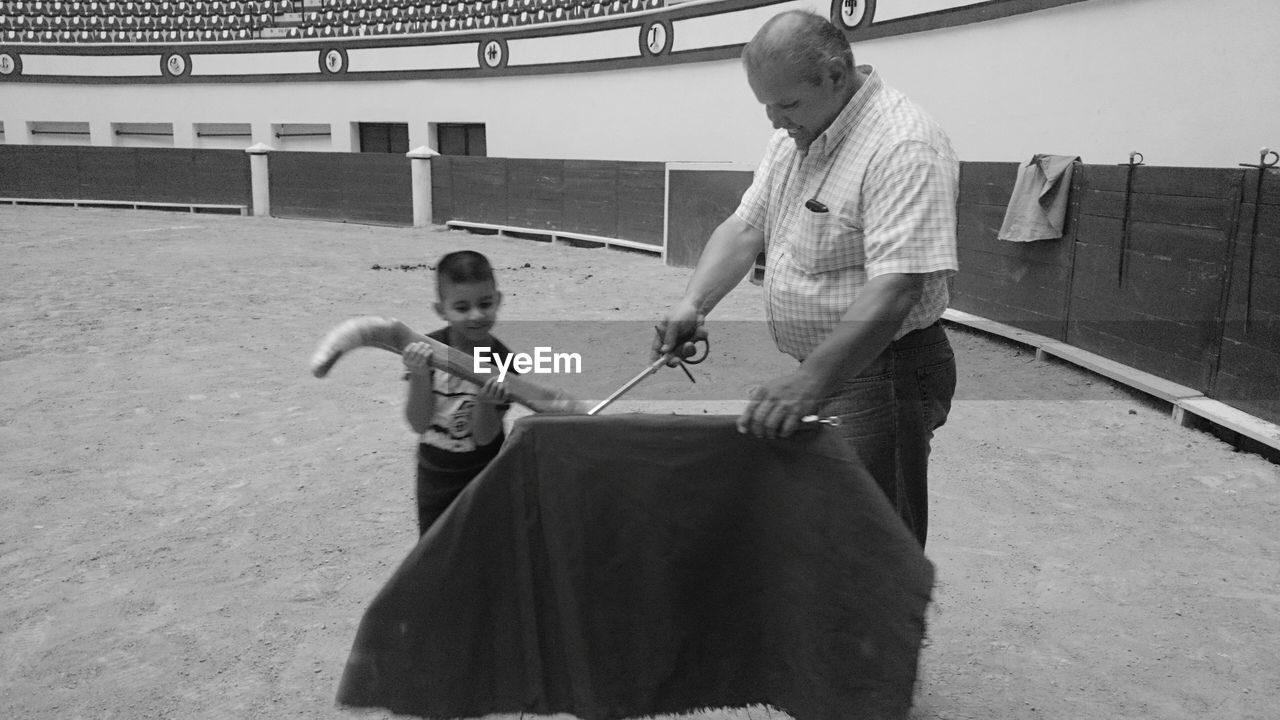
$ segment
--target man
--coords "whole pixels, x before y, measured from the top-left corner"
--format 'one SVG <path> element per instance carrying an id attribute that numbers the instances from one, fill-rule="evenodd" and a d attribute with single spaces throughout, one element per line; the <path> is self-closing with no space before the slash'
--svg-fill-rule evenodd
<path id="1" fill-rule="evenodd" d="M 699 334 L 704 317 L 750 270 L 759 252 L 766 252 L 764 292 L 769 328 L 779 349 L 801 360 L 795 371 L 754 388 L 738 421 L 739 431 L 769 438 L 790 436 L 806 414 L 838 415 L 845 435 L 923 547 L 927 529 L 927 464 L 933 430 L 945 423 L 956 381 L 955 358 L 939 319 L 948 302 L 947 277 L 957 270 L 955 232 L 959 166 L 946 135 L 924 112 L 883 82 L 873 67 L 856 65 L 845 35 L 824 17 L 802 11 L 788 11 L 769 20 L 742 51 L 749 86 L 776 129 L 753 181 L 736 211 L 711 234 L 684 295 L 665 318 L 655 357 Z"/>

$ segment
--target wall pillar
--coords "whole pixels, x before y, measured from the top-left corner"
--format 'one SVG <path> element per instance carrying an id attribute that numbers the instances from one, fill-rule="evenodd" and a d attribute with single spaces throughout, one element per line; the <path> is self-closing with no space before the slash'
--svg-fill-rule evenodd
<path id="1" fill-rule="evenodd" d="M 426 227 L 432 225 L 432 196 L 431 160 L 440 154 L 425 145 L 405 153 L 411 163 L 413 210 L 413 227 Z"/>
<path id="2" fill-rule="evenodd" d="M 411 148 L 430 147 L 434 144 L 433 128 L 433 124 L 414 122 L 409 123 L 409 143 Z"/>
<path id="3" fill-rule="evenodd" d="M 118 145 L 114 126 L 109 120 L 92 120 L 89 122 L 90 138 L 90 144 L 94 146 L 101 146 L 108 147 Z"/>
<path id="4" fill-rule="evenodd" d="M 4 119 L 5 141 L 6 144 L 17 145 L 27 145 L 32 143 L 32 138 L 29 123 L 25 120 L 9 117 Z"/>
<path id="5" fill-rule="evenodd" d="M 270 216 L 270 199 L 268 157 L 271 148 L 263 143 L 258 143 L 245 150 L 250 156 L 251 181 L 253 206 L 252 214 L 257 217 L 265 217 Z"/>
<path id="6" fill-rule="evenodd" d="M 173 148 L 193 148 L 197 147 L 197 142 L 196 129 L 194 124 L 190 122 L 175 122 L 172 124 L 173 136 Z"/>
<path id="7" fill-rule="evenodd" d="M 269 148 L 274 148 L 276 144 L 274 134 L 273 124 L 269 122 L 253 122 L 251 125 L 251 140 L 256 145 L 264 145 Z"/>
<path id="8" fill-rule="evenodd" d="M 359 152 L 358 141 L 358 132 L 356 123 L 338 121 L 331 124 L 330 129 L 332 152 Z"/>

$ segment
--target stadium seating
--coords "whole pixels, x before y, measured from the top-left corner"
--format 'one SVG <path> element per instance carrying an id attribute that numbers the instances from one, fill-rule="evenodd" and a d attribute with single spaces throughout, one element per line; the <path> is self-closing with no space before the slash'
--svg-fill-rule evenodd
<path id="1" fill-rule="evenodd" d="M 0 4 L 0 40 L 9 43 L 158 43 L 247 41 L 258 39 L 342 37 L 436 33 L 586 20 L 665 7 L 666 0 L 99 0 L 83 2 L 3 0 Z"/>

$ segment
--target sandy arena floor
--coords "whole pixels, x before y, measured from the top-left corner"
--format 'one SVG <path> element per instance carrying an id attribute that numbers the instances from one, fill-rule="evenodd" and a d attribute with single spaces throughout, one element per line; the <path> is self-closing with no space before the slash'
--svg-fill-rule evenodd
<path id="1" fill-rule="evenodd" d="M 584 398 L 599 397 L 644 367 L 651 326 L 689 277 L 648 255 L 449 232 L 156 212 L 0 207 L 0 698 L 0 717 L 18 720 L 379 717 L 334 706 L 337 682 L 363 608 L 416 540 L 412 498 L 413 437 L 400 416 L 403 387 L 398 357 L 374 349 L 349 354 L 324 381 L 309 376 L 308 361 L 320 337 L 342 319 L 366 314 L 396 316 L 420 330 L 435 329 L 428 264 L 446 251 L 470 246 L 491 256 L 507 299 L 497 334 L 519 351 L 539 345 L 583 355 L 583 374 L 544 380 Z M 939 573 L 913 719 L 1274 719 L 1280 698 L 1275 659 L 1280 633 L 1280 468 L 1171 421 L 1166 408 L 1071 366 L 1033 360 L 1032 352 L 960 329 L 953 332 L 962 382 L 950 421 L 935 440 L 930 556 Z M 677 371 L 660 372 L 609 411 L 717 412 L 740 400 L 751 383 L 790 367 L 764 333 L 758 287 L 744 285 L 711 317 L 712 354 L 693 387 Z M 762 720 L 766 709 L 706 714 Z"/>

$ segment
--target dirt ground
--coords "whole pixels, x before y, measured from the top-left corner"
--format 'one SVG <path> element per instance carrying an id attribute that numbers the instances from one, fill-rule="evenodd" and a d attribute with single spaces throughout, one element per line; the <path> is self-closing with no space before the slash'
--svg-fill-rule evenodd
<path id="1" fill-rule="evenodd" d="M 494 260 L 506 300 L 497 334 L 520 352 L 541 345 L 583 355 L 582 373 L 538 379 L 586 398 L 600 397 L 644 366 L 650 325 L 680 292 L 688 275 L 648 255 L 453 232 L 141 211 L 0 206 L 0 717 L 13 719 L 379 717 L 334 706 L 336 686 L 363 609 L 416 540 L 412 493 L 413 436 L 400 416 L 403 388 L 398 357 L 372 348 L 349 354 L 321 381 L 310 376 L 307 362 L 321 336 L 341 320 L 367 314 L 398 317 L 421 331 L 435 328 L 427 265 L 452 248 L 479 248 Z M 1168 408 L 1068 365 L 1036 361 L 1031 351 L 955 328 L 961 383 L 950 421 L 934 441 L 930 557 L 939 572 L 913 719 L 1274 719 L 1280 696 L 1275 654 L 1280 636 L 1280 467 L 1171 421 Z M 609 411 L 726 412 L 754 381 L 788 369 L 760 324 L 760 288 L 743 284 L 712 317 L 712 353 L 692 386 L 677 370 L 661 371 Z M 761 720 L 766 708 L 705 714 Z"/>

